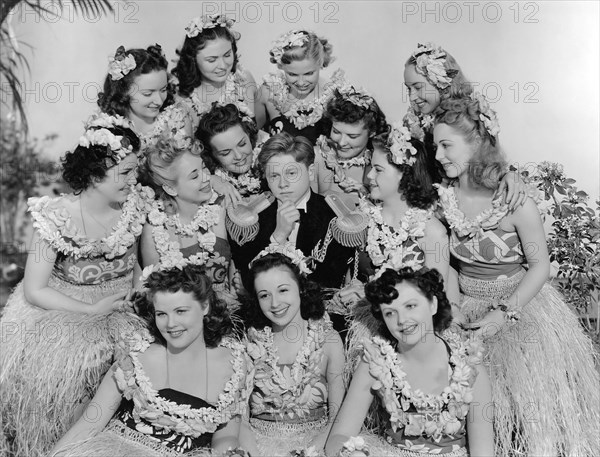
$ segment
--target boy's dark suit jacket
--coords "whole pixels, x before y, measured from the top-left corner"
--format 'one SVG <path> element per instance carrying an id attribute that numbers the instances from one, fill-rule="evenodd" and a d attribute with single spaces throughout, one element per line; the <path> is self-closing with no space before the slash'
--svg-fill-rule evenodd
<path id="1" fill-rule="evenodd" d="M 301 250 L 305 256 L 310 256 L 315 246 L 320 242 L 319 247 L 323 246 L 330 221 L 336 216 L 323 197 L 311 191 L 306 212 L 301 211 L 298 234 L 296 242 L 296 248 Z M 269 206 L 269 207 L 259 214 L 259 230 L 255 239 L 240 246 L 234 241 L 230 239 L 232 254 L 235 265 L 239 270 L 245 287 L 249 290 L 248 277 L 249 273 L 248 264 L 254 259 L 256 255 L 270 244 L 270 238 L 276 227 L 277 200 Z M 323 287 L 339 288 L 343 283 L 347 269 L 354 256 L 354 249 L 342 246 L 333 238 L 328 247 L 326 255 L 322 263 L 317 262 L 313 263 L 313 273 L 308 277 Z"/>

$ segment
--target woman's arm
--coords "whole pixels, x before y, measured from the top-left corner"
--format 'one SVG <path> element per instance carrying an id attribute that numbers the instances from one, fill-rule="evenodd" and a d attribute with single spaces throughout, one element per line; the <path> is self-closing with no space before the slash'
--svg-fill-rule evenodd
<path id="1" fill-rule="evenodd" d="M 229 449 L 234 449 L 239 447 L 240 443 L 239 438 L 241 417 L 238 415 L 234 415 L 223 428 L 221 428 L 214 433 L 212 439 L 212 447 L 215 451 L 223 453 Z"/>
<path id="2" fill-rule="evenodd" d="M 445 285 L 448 279 L 449 265 L 449 251 L 448 253 L 449 242 L 446 230 L 442 223 L 436 217 L 431 217 L 426 224 L 424 236 L 417 239 L 417 243 L 424 253 L 425 257 L 425 266 L 431 269 L 436 269 L 442 275 Z"/>
<path id="3" fill-rule="evenodd" d="M 269 119 L 268 118 L 267 104 L 270 96 L 270 91 L 268 87 L 263 84 L 258 89 L 254 105 L 254 111 L 256 119 L 257 126 L 260 130 L 266 125 Z"/>
<path id="4" fill-rule="evenodd" d="M 528 265 L 528 269 L 525 275 L 511 296 L 505 302 L 508 311 L 514 311 L 518 313 L 541 289 L 549 277 L 550 269 L 549 256 L 542 222 L 537 208 L 533 200 L 528 198 L 524 205 L 516 210 L 513 214 L 502 221 L 501 227 L 507 231 L 516 230 Z M 475 332 L 482 334 L 484 338 L 488 338 L 497 332 L 505 322 L 505 312 L 499 308 L 491 311 L 480 321 L 481 328 Z"/>
<path id="5" fill-rule="evenodd" d="M 494 415 L 489 376 L 483 367 L 477 365 L 478 375 L 473 387 L 473 400 L 471 404 L 467 418 L 467 432 L 469 447 L 469 454 L 473 456 L 494 456 L 494 443 L 493 420 Z"/>
<path id="6" fill-rule="evenodd" d="M 259 456 L 260 454 L 256 443 L 256 439 L 249 422 L 249 415 L 248 413 L 243 416 L 241 421 L 239 439 L 240 447 L 248 452 L 252 456 Z"/>
<path id="7" fill-rule="evenodd" d="M 150 223 L 146 223 L 143 228 L 140 241 L 141 263 L 142 269 L 150 265 L 158 265 L 160 261 L 160 257 L 156 248 L 152 232 L 153 231 L 153 227 Z"/>
<path id="8" fill-rule="evenodd" d="M 24 294 L 27 301 L 34 305 L 47 310 L 53 310 L 90 313 L 102 313 L 112 311 L 125 296 L 126 292 L 119 293 L 108 296 L 93 305 L 72 298 L 49 286 L 49 280 L 58 256 L 57 251 L 35 231 L 32 240 L 27 260 L 23 284 Z"/>
<path id="9" fill-rule="evenodd" d="M 58 457 L 68 450 L 70 446 L 92 437 L 96 434 L 103 430 L 119 407 L 122 396 L 114 378 L 115 365 L 105 375 L 96 393 L 80 418 L 56 444 L 49 455 Z"/>
<path id="10" fill-rule="evenodd" d="M 370 374 L 368 363 L 361 361 L 358 366 L 353 376 L 348 392 L 329 435 L 326 446 L 326 454 L 330 456 L 336 456 L 344 444 L 350 437 L 359 435 L 363 423 L 373 399 L 373 395 L 370 389 L 375 381 Z"/>

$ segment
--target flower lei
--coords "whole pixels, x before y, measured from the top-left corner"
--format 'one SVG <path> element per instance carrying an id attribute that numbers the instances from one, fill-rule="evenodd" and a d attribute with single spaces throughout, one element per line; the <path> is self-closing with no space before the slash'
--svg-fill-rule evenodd
<path id="1" fill-rule="evenodd" d="M 102 256 L 109 260 L 125 254 L 136 241 L 137 237 L 141 234 L 149 203 L 153 198 L 153 192 L 148 188 L 138 184 L 129 194 L 123 207 L 121 216 L 114 229 L 108 237 L 99 240 L 87 238 L 73 222 L 72 217 L 66 209 L 53 207 L 55 202 L 62 198 L 52 199 L 48 196 L 29 198 L 28 205 L 33 221 L 33 227 L 38 230 L 40 237 L 46 241 L 55 249 L 63 254 L 77 258 L 92 258 Z"/>
<path id="2" fill-rule="evenodd" d="M 500 131 L 499 123 L 496 112 L 491 108 L 487 100 L 484 95 L 476 91 L 471 94 L 471 99 L 477 102 L 479 106 L 479 119 L 484 125 L 488 133 L 494 138 L 496 138 Z"/>
<path id="3" fill-rule="evenodd" d="M 397 122 L 393 124 L 388 140 L 388 146 L 391 153 L 393 162 L 398 165 L 405 164 L 411 166 L 416 162 L 416 157 L 417 151 L 410 142 L 411 136 L 409 129 L 400 122 Z"/>
<path id="4" fill-rule="evenodd" d="M 411 136 L 417 139 L 422 142 L 424 141 L 426 131 L 430 130 L 433 125 L 434 117 L 429 114 L 425 115 L 417 114 L 415 111 L 413 106 L 411 105 L 408 109 L 406 114 L 403 119 L 403 124 L 409 131 Z"/>
<path id="5" fill-rule="evenodd" d="M 142 419 L 146 420 L 155 426 L 174 431 L 183 435 L 196 437 L 206 433 L 213 433 L 222 424 L 227 422 L 235 415 L 243 414 L 245 406 L 251 387 L 251 382 L 246 375 L 246 357 L 244 348 L 242 344 L 226 337 L 219 345 L 232 350 L 232 356 L 233 374 L 226 384 L 224 390 L 219 396 L 216 406 L 197 408 L 167 400 L 160 396 L 152 386 L 137 355 L 143 352 L 150 346 L 150 341 L 146 340 L 139 341 L 118 363 L 114 375 L 115 379 L 125 398 L 134 402 L 133 416 L 137 423 Z"/>
<path id="6" fill-rule="evenodd" d="M 332 325 L 328 318 L 318 320 L 309 320 L 307 337 L 290 370 L 293 384 L 289 383 L 277 366 L 279 358 L 273 340 L 272 328 L 268 326 L 261 330 L 250 328 L 248 332 L 249 342 L 246 349 L 255 369 L 255 389 L 261 389 L 261 403 L 254 402 L 251 394 L 251 408 L 253 414 L 269 413 L 283 416 L 290 414 L 302 415 L 307 413 L 306 406 L 311 397 L 302 394 L 321 377 L 319 368 L 324 352 L 324 344 L 326 336 Z"/>
<path id="7" fill-rule="evenodd" d="M 273 43 L 270 53 L 275 63 L 280 65 L 282 62 L 281 60 L 285 50 L 294 47 L 300 47 L 309 41 L 309 33 L 305 31 L 292 30 L 282 35 L 276 40 Z"/>
<path id="8" fill-rule="evenodd" d="M 250 265 L 256 260 L 266 255 L 276 253 L 281 254 L 291 259 L 294 264 L 298 266 L 300 272 L 306 275 L 310 274 L 312 270 L 308 267 L 307 260 L 302 251 L 296 248 L 294 244 L 289 241 L 283 244 L 277 243 L 272 243 L 260 252 L 250 263 Z"/>
<path id="9" fill-rule="evenodd" d="M 492 201 L 492 208 L 482 212 L 474 219 L 467 219 L 464 213 L 458 207 L 458 202 L 455 194 L 454 187 L 445 188 L 437 184 L 433 184 L 437 188 L 440 199 L 439 201 L 443 211 L 444 216 L 449 224 L 451 229 L 459 236 L 468 236 L 470 239 L 477 235 L 482 235 L 485 230 L 495 229 L 508 212 L 508 205 L 502 203 L 503 199 L 501 194 Z"/>
<path id="10" fill-rule="evenodd" d="M 126 54 L 124 46 L 119 46 L 116 52 L 114 57 L 109 57 L 109 62 L 108 71 L 110 78 L 114 81 L 122 79 L 126 75 L 132 70 L 136 68 L 136 63 L 135 59 L 132 54 Z"/>
<path id="11" fill-rule="evenodd" d="M 223 27 L 230 28 L 234 25 L 235 21 L 234 19 L 229 19 L 224 15 L 214 14 L 212 15 L 202 15 L 202 16 L 193 18 L 185 28 L 187 37 L 192 38 L 196 37 L 199 34 L 205 29 L 209 29 L 217 27 Z"/>
<path id="12" fill-rule="evenodd" d="M 374 100 L 372 97 L 364 88 L 360 87 L 357 88 L 349 84 L 345 84 L 345 85 L 337 89 L 338 92 L 344 100 L 348 101 L 357 107 L 361 107 L 368 111 L 374 102 Z"/>
<path id="13" fill-rule="evenodd" d="M 412 56 L 416 62 L 415 67 L 417 72 L 424 76 L 436 87 L 441 90 L 445 89 L 449 87 L 454 77 L 459 72 L 456 70 L 446 70 L 444 65 L 446 61 L 446 52 L 440 47 L 432 43 L 421 44 L 419 43 L 416 51 L 412 52 Z"/>
<path id="14" fill-rule="evenodd" d="M 436 395 L 426 394 L 419 389 L 413 390 L 408 382 L 397 352 L 387 340 L 378 336 L 371 337 L 371 345 L 365 345 L 364 357 L 368 363 L 371 375 L 377 379 L 372 388 L 378 393 L 390 415 L 390 422 L 394 432 L 403 427 L 406 436 L 426 436 L 439 443 L 443 435 L 451 436 L 460 432 L 463 427 L 462 421 L 467 416 L 470 403 L 473 399 L 473 384 L 478 374 L 474 366 L 481 362 L 481 347 L 474 341 L 467 343 L 461 342 L 459 336 L 446 332 L 444 336 L 451 349 L 450 364 L 453 368 L 449 386 L 445 387 L 441 394 Z M 418 410 L 426 410 L 425 414 L 406 413 L 412 404 Z"/>
<path id="15" fill-rule="evenodd" d="M 370 456 L 369 447 L 361 436 L 353 436 L 348 439 L 343 445 L 338 455 L 341 457 L 348 457 L 352 455 L 356 451 L 362 452 L 368 456 Z"/>
<path id="16" fill-rule="evenodd" d="M 168 216 L 162 209 L 161 202 L 156 202 L 148 215 L 148 220 L 152 226 L 152 233 L 156 248 L 159 254 L 159 265 L 151 265 L 145 268 L 142 273 L 142 279 L 146 279 L 153 271 L 170 269 L 175 267 L 180 269 L 189 264 L 203 265 L 207 263 L 211 257 L 216 241 L 216 235 L 209 229 L 218 223 L 221 210 L 219 205 L 201 205 L 190 223 L 186 225 L 181 224 L 178 214 Z M 196 235 L 201 252 L 184 259 L 179 242 L 171 241 L 168 228 L 173 228 L 176 235 L 190 237 Z"/>
<path id="17" fill-rule="evenodd" d="M 324 106 L 332 95 L 335 89 L 342 86 L 345 82 L 344 72 L 340 69 L 334 72 L 330 81 L 325 87 L 321 96 L 308 101 L 304 100 L 299 100 L 289 101 L 290 89 L 285 80 L 283 71 L 269 74 L 263 78 L 263 82 L 270 90 L 269 102 L 272 102 L 277 110 L 300 130 L 308 126 L 313 125 L 323 117 L 324 110 Z"/>
<path id="18" fill-rule="evenodd" d="M 186 115 L 184 111 L 175 105 L 171 105 L 158 115 L 151 130 L 147 133 L 138 135 L 144 144 L 144 149 L 156 142 L 162 136 L 167 136 L 172 139 L 178 149 L 187 149 L 191 148 L 192 138 L 187 135 L 185 131 Z"/>
<path id="19" fill-rule="evenodd" d="M 337 153 L 328 140 L 326 136 L 321 135 L 317 140 L 316 144 L 327 168 L 333 171 L 334 180 L 345 192 L 358 191 L 359 193 L 367 193 L 363 184 L 354 179 L 347 176 L 344 170 L 345 169 L 355 166 L 363 168 L 370 164 L 372 151 L 365 150 L 363 154 L 359 156 L 344 160 L 339 158 Z"/>
<path id="20" fill-rule="evenodd" d="M 409 208 L 401 221 L 401 226 L 393 229 L 384 222 L 382 215 L 382 206 L 361 201 L 361 210 L 369 214 L 369 225 L 367 231 L 367 243 L 366 250 L 369 255 L 374 266 L 378 267 L 379 275 L 388 268 L 396 270 L 402 267 L 410 267 L 414 269 L 419 269 L 423 267 L 423 262 L 416 255 L 411 260 L 409 255 L 416 254 L 412 251 L 417 245 L 406 245 L 406 240 L 419 238 L 424 236 L 427 222 L 432 216 L 432 209 Z"/>
<path id="21" fill-rule="evenodd" d="M 229 74 L 226 79 L 223 89 L 218 101 L 216 103 L 224 105 L 229 104 L 234 104 L 238 109 L 241 112 L 252 117 L 252 113 L 249 109 L 248 105 L 244 102 L 244 92 L 245 88 L 243 83 L 237 81 L 242 77 L 238 74 L 239 70 L 238 68 L 238 72 Z M 211 109 L 213 102 L 204 101 L 198 93 L 198 87 L 191 94 L 189 98 L 191 102 L 191 106 L 199 117 L 200 116 Z"/>

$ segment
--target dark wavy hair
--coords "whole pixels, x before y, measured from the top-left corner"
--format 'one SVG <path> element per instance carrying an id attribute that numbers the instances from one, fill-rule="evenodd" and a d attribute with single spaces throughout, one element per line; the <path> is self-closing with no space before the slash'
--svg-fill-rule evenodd
<path id="1" fill-rule="evenodd" d="M 410 206 L 422 209 L 426 209 L 430 207 L 437 201 L 438 195 L 433 185 L 436 182 L 433 177 L 433 171 L 436 167 L 436 163 L 427 152 L 423 143 L 416 139 L 411 139 L 410 142 L 417 151 L 416 158 L 416 162 L 412 165 L 403 164 L 399 165 L 393 162 L 391 153 L 386 143 L 379 138 L 375 138 L 373 142 L 374 148 L 384 151 L 386 155 L 388 163 L 398 169 L 402 174 L 398 187 L 398 191 L 402 194 L 405 199 Z"/>
<path id="2" fill-rule="evenodd" d="M 79 194 L 88 188 L 94 183 L 102 181 L 106 177 L 108 169 L 118 164 L 117 163 L 109 146 L 99 145 L 91 145 L 87 147 L 79 145 L 71 152 L 66 152 L 65 156 L 61 159 L 62 171 L 62 178 L 71 188 L 75 194 Z M 140 141 L 136 134 L 130 129 L 119 126 L 107 129 L 115 135 L 122 136 L 121 144 L 125 147 L 132 146 L 132 153 L 137 153 L 140 149 Z"/>
<path id="3" fill-rule="evenodd" d="M 439 333 L 448 328 L 452 320 L 452 312 L 450 303 L 446 297 L 442 275 L 437 270 L 425 268 L 416 271 L 410 268 L 403 268 L 398 271 L 387 268 L 379 278 L 365 285 L 365 300 L 370 304 L 372 313 L 380 323 L 379 333 L 390 340 L 395 342 L 384 321 L 380 308 L 381 304 L 391 304 L 399 295 L 395 285 L 406 282 L 414 286 L 430 301 L 437 297 L 437 311 L 433 316 L 434 332 Z"/>
<path id="4" fill-rule="evenodd" d="M 240 311 L 240 315 L 244 323 L 246 328 L 253 327 L 257 329 L 261 329 L 271 325 L 270 321 L 263 313 L 260 307 L 254 285 L 254 281 L 258 274 L 277 268 L 288 270 L 298 285 L 300 293 L 301 302 L 300 309 L 301 317 L 306 320 L 311 319 L 319 319 L 323 317 L 325 312 L 325 306 L 323 300 L 320 286 L 302 275 L 298 267 L 294 264 L 290 258 L 282 254 L 276 253 L 272 254 L 268 254 L 253 261 L 250 268 L 249 275 L 250 278 L 249 283 L 250 289 L 241 297 L 242 305 Z"/>
<path id="5" fill-rule="evenodd" d="M 243 115 L 234 104 L 230 104 L 224 105 L 214 102 L 209 111 L 202 115 L 195 136 L 204 146 L 203 158 L 206 165 L 213 174 L 215 169 L 220 167 L 220 162 L 217 158 L 210 142 L 215 135 L 222 133 L 239 124 L 249 138 L 253 149 L 256 145 L 258 131 L 256 123 L 243 120 Z"/>
<path id="6" fill-rule="evenodd" d="M 386 120 L 386 116 L 380 108 L 374 98 L 367 108 L 355 105 L 341 94 L 336 88 L 333 95 L 328 101 L 324 115 L 328 119 L 332 122 L 340 122 L 349 124 L 353 124 L 362 121 L 369 132 L 370 136 L 388 135 L 390 127 Z"/>
<path id="7" fill-rule="evenodd" d="M 144 284 L 146 289 L 145 293 L 137 293 L 134 299 L 136 307 L 139 311 L 140 316 L 146 320 L 152 334 L 162 345 L 166 345 L 166 341 L 156 326 L 155 311 L 153 300 L 156 293 L 161 292 L 176 293 L 180 291 L 192 294 L 193 298 L 200 303 L 206 303 L 210 311 L 203 317 L 204 331 L 204 339 L 207 347 L 213 348 L 219 345 L 223 337 L 231 335 L 233 331 L 233 326 L 226 303 L 218 299 L 209 278 L 205 273 L 204 266 L 189 264 L 180 269 L 176 267 L 166 270 L 162 270 L 151 273 Z"/>
<path id="8" fill-rule="evenodd" d="M 176 67 L 172 70 L 172 74 L 179 80 L 178 94 L 184 97 L 189 97 L 195 88 L 200 87 L 202 76 L 197 65 L 196 58 L 199 51 L 203 49 L 209 41 L 221 38 L 226 40 L 231 43 L 234 60 L 231 72 L 235 74 L 238 64 L 237 41 L 240 37 L 239 33 L 231 30 L 228 27 L 218 26 L 216 27 L 203 29 L 201 33 L 192 38 L 186 36 L 184 43 L 181 49 L 176 51 L 179 57 Z"/>
<path id="9" fill-rule="evenodd" d="M 434 125 L 445 124 L 453 128 L 464 137 L 466 143 L 475 147 L 475 152 L 469 164 L 468 169 L 469 176 L 472 182 L 491 190 L 496 190 L 502 177 L 506 173 L 507 161 L 500 147 L 497 139 L 488 132 L 484 123 L 480 118 L 481 111 L 479 102 L 469 97 L 462 97 L 458 98 L 450 98 L 442 101 L 435 117 Z"/>
<path id="10" fill-rule="evenodd" d="M 136 68 L 132 70 L 119 80 L 113 80 L 110 75 L 106 76 L 104 83 L 103 92 L 98 93 L 98 99 L 97 103 L 101 110 L 106 113 L 112 115 L 116 114 L 127 117 L 130 109 L 130 97 L 129 92 L 135 78 L 140 75 L 147 74 L 157 71 L 167 71 L 168 62 L 162 51 L 161 46 L 157 44 L 148 47 L 147 49 L 140 49 L 136 48 L 127 50 L 124 54 L 131 54 L 136 62 Z M 170 105 L 174 103 L 173 88 L 168 82 L 167 89 L 167 96 L 161 107 L 161 111 Z"/>

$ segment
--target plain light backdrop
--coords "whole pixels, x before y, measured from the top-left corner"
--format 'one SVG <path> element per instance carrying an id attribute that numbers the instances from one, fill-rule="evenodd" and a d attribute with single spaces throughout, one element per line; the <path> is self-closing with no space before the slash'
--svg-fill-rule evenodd
<path id="1" fill-rule="evenodd" d="M 241 33 L 239 48 L 242 64 L 259 80 L 275 67 L 267 61 L 271 43 L 279 34 L 295 28 L 307 28 L 330 40 L 337 59 L 326 71 L 342 67 L 352 83 L 367 88 L 375 97 L 391 122 L 402 118 L 409 104 L 402 77 L 404 63 L 419 42 L 433 41 L 453 54 L 466 74 L 488 97 L 499 116 L 501 128 L 500 140 L 511 162 L 523 165 L 549 160 L 563 163 L 566 172 L 577 180 L 580 187 L 596 198 L 600 195 L 599 126 L 599 1 L 498 2 L 478 1 L 438 2 L 396 1 L 218 2 L 141 0 L 137 2 L 114 2 L 115 13 L 103 18 L 76 16 L 67 4 L 60 19 L 46 13 L 42 20 L 26 9 L 15 10 L 10 20 L 16 37 L 31 47 L 21 46 L 31 64 L 31 73 L 24 78 L 24 92 L 33 136 L 40 137 L 54 132 L 59 136 L 46 153 L 56 159 L 76 143 L 82 132 L 83 121 L 96 109 L 96 96 L 106 74 L 108 59 L 120 44 L 128 48 L 160 43 L 170 60 L 184 40 L 184 28 L 193 16 L 220 11 L 237 20 L 234 29 Z M 56 7 L 49 1 L 46 6 L 56 12 Z"/>

